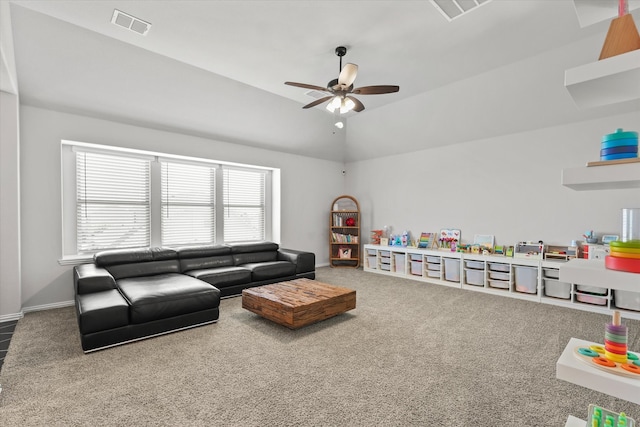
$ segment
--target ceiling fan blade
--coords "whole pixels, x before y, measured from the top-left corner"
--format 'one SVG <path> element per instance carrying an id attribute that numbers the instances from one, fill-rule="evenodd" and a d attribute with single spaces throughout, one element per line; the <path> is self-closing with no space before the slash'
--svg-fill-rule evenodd
<path id="1" fill-rule="evenodd" d="M 338 83 L 344 87 L 349 87 L 354 81 L 357 74 L 358 68 L 357 64 L 347 63 L 343 68 L 340 73 L 338 79 Z"/>
<path id="2" fill-rule="evenodd" d="M 292 82 L 285 82 L 284 84 L 292 86 L 304 88 L 321 91 L 326 92 L 330 92 L 327 88 L 314 85 Z"/>
<path id="3" fill-rule="evenodd" d="M 352 111 L 359 112 L 365 109 L 364 105 L 357 99 L 354 97 L 350 96 L 346 96 L 346 98 L 347 98 L 354 102 L 355 106 L 353 107 Z"/>
<path id="4" fill-rule="evenodd" d="M 361 87 L 353 89 L 352 93 L 357 94 L 365 95 L 378 94 L 384 94 L 391 93 L 399 91 L 399 86 L 391 85 L 378 85 L 376 86 L 369 86 Z"/>
<path id="5" fill-rule="evenodd" d="M 304 109 L 310 108 L 320 104 L 329 100 L 333 98 L 335 96 L 327 96 L 314 101 L 302 107 Z"/>

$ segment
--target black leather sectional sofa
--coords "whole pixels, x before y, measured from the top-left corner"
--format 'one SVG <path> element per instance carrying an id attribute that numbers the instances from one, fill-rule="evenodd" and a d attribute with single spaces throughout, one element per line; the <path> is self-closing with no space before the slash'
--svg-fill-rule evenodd
<path id="1" fill-rule="evenodd" d="M 314 253 L 279 248 L 278 244 L 270 242 L 174 248 L 150 248 L 104 251 L 94 255 L 94 263 L 79 265 L 74 268 L 75 304 L 83 351 L 89 352 L 124 343 L 205 324 L 216 322 L 219 317 L 219 304 L 221 298 L 240 295 L 243 289 L 298 278 L 315 278 L 315 257 Z"/>

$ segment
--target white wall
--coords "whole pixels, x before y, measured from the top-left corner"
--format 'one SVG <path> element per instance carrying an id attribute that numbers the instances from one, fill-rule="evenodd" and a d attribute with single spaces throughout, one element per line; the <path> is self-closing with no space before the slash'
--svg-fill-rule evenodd
<path id="1" fill-rule="evenodd" d="M 18 96 L 4 92 L 0 92 L 0 153 L 0 281 L 0 321 L 7 320 L 13 320 L 21 317 L 20 258 L 20 212 L 19 147 L 19 114 Z"/>
<path id="2" fill-rule="evenodd" d="M 328 240 L 327 236 L 328 214 L 332 200 L 341 193 L 344 183 L 342 163 L 271 151 L 91 118 L 22 105 L 20 112 L 22 201 L 22 305 L 25 309 L 51 306 L 73 300 L 71 267 L 59 265 L 58 260 L 62 257 L 60 141 L 64 139 L 227 161 L 281 168 L 281 198 L 282 205 L 281 246 L 315 252 L 317 264 L 328 264 Z"/>
<path id="3" fill-rule="evenodd" d="M 436 232 L 443 228 L 460 228 L 464 244 L 472 242 L 474 234 L 495 234 L 496 244 L 513 245 L 518 241 L 541 240 L 551 244 L 568 244 L 573 239 L 580 239 L 584 231 L 593 229 L 599 234 L 621 234 L 621 207 L 640 207 L 640 189 L 620 190 L 576 191 L 561 185 L 561 171 L 565 168 L 582 167 L 589 161 L 599 160 L 600 140 L 603 135 L 613 132 L 620 127 L 626 130 L 640 130 L 640 111 L 583 122 L 426 150 L 414 153 L 346 164 L 346 191 L 359 199 L 363 213 L 363 240 L 369 242 L 369 231 L 389 224 L 397 234 L 407 229 L 415 236 L 422 232 Z"/>

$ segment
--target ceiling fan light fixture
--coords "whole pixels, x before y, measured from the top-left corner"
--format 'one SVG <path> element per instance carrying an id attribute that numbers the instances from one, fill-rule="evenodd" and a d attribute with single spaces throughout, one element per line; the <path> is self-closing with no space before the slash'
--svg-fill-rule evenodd
<path id="1" fill-rule="evenodd" d="M 342 100 L 342 102 L 340 112 L 342 114 L 346 113 L 350 111 L 355 107 L 355 104 L 351 99 L 347 98 Z"/>
<path id="2" fill-rule="evenodd" d="M 344 114 L 352 110 L 355 106 L 355 102 L 348 98 L 344 98 L 336 96 L 327 104 L 326 109 L 332 113 L 339 109 L 339 114 Z"/>

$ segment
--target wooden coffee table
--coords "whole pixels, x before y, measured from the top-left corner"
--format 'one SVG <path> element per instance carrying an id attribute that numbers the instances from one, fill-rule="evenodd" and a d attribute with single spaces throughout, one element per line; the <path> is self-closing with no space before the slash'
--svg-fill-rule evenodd
<path id="1" fill-rule="evenodd" d="M 246 289 L 242 291 L 242 307 L 263 317 L 291 329 L 296 329 L 334 316 L 356 308 L 356 291 L 351 289 L 326 284 L 308 279 L 297 279 L 295 280 Z"/>

